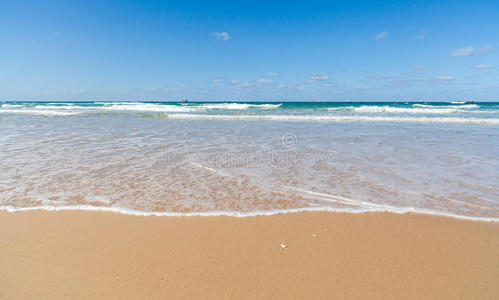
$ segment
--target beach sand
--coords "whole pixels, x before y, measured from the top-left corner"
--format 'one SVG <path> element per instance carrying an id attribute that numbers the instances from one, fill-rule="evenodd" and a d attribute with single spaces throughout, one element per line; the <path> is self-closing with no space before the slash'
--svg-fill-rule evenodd
<path id="1" fill-rule="evenodd" d="M 317 212 L 246 218 L 222 217 L 145 217 L 103 212 L 67 211 L 33 211 L 13 213 L 0 212 L 0 299 L 35 299 L 74 298 L 83 299 L 218 299 L 222 298 L 323 299 L 339 298 L 388 299 L 428 298 L 441 299 L 499 299 L 499 223 L 482 222 L 415 214 L 368 213 L 360 214 Z"/>

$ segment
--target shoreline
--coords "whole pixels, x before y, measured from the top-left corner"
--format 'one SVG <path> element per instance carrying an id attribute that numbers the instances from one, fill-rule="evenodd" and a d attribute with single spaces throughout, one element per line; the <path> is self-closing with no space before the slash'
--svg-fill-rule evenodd
<path id="1" fill-rule="evenodd" d="M 410 214 L 439 217 L 478 222 L 486 222 L 499 223 L 499 218 L 493 217 L 483 217 L 467 216 L 429 210 L 413 210 L 401 208 L 398 210 L 356 210 L 336 209 L 331 207 L 311 207 L 284 209 L 260 210 L 247 212 L 233 211 L 216 211 L 194 212 L 174 212 L 152 211 L 144 211 L 128 209 L 117 207 L 96 206 L 88 205 L 73 205 L 71 206 L 47 206 L 25 207 L 0 206 L 0 212 L 6 212 L 11 213 L 35 211 L 83 211 L 96 212 L 115 213 L 124 215 L 135 216 L 176 217 L 224 217 L 245 218 L 275 216 L 291 214 L 312 212 L 359 214 L 381 213 L 405 215 Z"/>
<path id="2" fill-rule="evenodd" d="M 499 297 L 499 288 L 494 279 L 499 277 L 499 224 L 495 222 L 480 222 L 412 213 L 402 214 L 377 212 L 358 214 L 326 212 L 308 212 L 247 218 L 194 216 L 190 217 L 148 218 L 107 212 L 85 211 L 28 211 L 13 213 L 0 210 L 0 298 L 97 298 L 101 299 L 122 298 L 166 297 L 185 298 L 387 298 L 472 298 L 493 299 Z"/>

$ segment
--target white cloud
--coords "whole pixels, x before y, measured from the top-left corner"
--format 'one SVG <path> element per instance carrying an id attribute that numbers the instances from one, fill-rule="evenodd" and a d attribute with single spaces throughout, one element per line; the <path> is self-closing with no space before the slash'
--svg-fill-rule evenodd
<path id="1" fill-rule="evenodd" d="M 85 90 L 81 89 L 77 89 L 79 90 L 71 90 L 70 93 L 72 95 L 77 95 L 84 94 L 85 92 Z"/>
<path id="2" fill-rule="evenodd" d="M 454 80 L 454 77 L 450 76 L 438 76 L 434 78 L 435 80 L 440 81 L 449 81 Z"/>
<path id="3" fill-rule="evenodd" d="M 333 86 L 331 83 L 327 82 L 323 83 L 321 83 L 317 86 L 324 88 L 328 88 Z"/>
<path id="4" fill-rule="evenodd" d="M 310 77 L 311 80 L 316 81 L 324 81 L 329 79 L 330 78 L 326 75 L 312 74 Z"/>
<path id="5" fill-rule="evenodd" d="M 376 76 L 369 76 L 369 79 L 391 79 L 394 77 L 392 76 L 382 75 L 378 75 Z"/>
<path id="6" fill-rule="evenodd" d="M 418 65 L 414 65 L 410 67 L 412 68 L 411 69 L 417 70 L 426 69 L 428 68 L 426 66 Z"/>
<path id="7" fill-rule="evenodd" d="M 259 84 L 268 84 L 273 82 L 272 80 L 268 79 L 258 79 L 257 82 Z"/>
<path id="8" fill-rule="evenodd" d="M 436 76 L 436 77 L 420 79 L 396 79 L 388 82 L 385 86 L 388 87 L 395 87 L 399 88 L 408 87 L 428 87 L 448 84 L 452 84 L 456 78 L 452 76 Z"/>
<path id="9" fill-rule="evenodd" d="M 254 83 L 253 82 L 245 81 L 243 82 L 241 82 L 236 85 L 236 88 L 240 89 L 243 88 L 249 88 L 254 86 Z"/>
<path id="10" fill-rule="evenodd" d="M 479 64 L 473 67 L 476 69 L 486 69 L 491 68 L 494 66 L 491 64 Z"/>
<path id="11" fill-rule="evenodd" d="M 454 49 L 451 53 L 450 55 L 453 56 L 469 56 L 473 54 L 474 53 L 474 49 L 470 46 L 468 46 L 468 47 L 460 49 Z"/>
<path id="12" fill-rule="evenodd" d="M 273 72 L 269 72 L 268 71 L 267 76 L 278 76 L 279 74 L 280 73 Z"/>
<path id="13" fill-rule="evenodd" d="M 219 79 L 215 79 L 211 81 L 214 83 L 218 83 L 222 81 Z"/>
<path id="14" fill-rule="evenodd" d="M 375 36 L 375 40 L 383 39 L 388 37 L 388 32 L 384 31 L 385 32 L 382 32 Z"/>
<path id="15" fill-rule="evenodd" d="M 214 36 L 217 40 L 224 41 L 228 41 L 231 37 L 229 33 L 225 32 L 212 32 L 210 35 Z"/>
<path id="16" fill-rule="evenodd" d="M 184 90 L 188 89 L 188 85 L 179 85 L 171 89 L 173 91 L 186 91 Z"/>
<path id="17" fill-rule="evenodd" d="M 468 47 L 460 49 L 456 49 L 452 51 L 450 55 L 453 56 L 469 56 L 475 54 L 481 54 L 489 52 L 493 50 L 493 47 L 491 46 L 485 46 L 477 49 L 473 49 L 473 47 L 469 46 Z"/>

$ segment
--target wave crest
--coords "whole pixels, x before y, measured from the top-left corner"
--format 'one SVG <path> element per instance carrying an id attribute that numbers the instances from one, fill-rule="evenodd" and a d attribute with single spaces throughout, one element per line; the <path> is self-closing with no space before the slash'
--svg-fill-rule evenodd
<path id="1" fill-rule="evenodd" d="M 449 114 L 463 112 L 467 111 L 463 109 L 478 108 L 478 105 L 462 106 L 438 106 L 424 105 L 414 104 L 413 107 L 403 107 L 381 106 L 362 106 L 356 107 L 352 106 L 332 108 L 328 108 L 328 111 L 345 112 L 374 113 L 396 113 L 419 114 Z"/>
<path id="2" fill-rule="evenodd" d="M 319 115 L 321 116 L 313 115 L 219 115 L 197 114 L 167 114 L 166 118 L 183 119 L 209 119 L 242 120 L 265 120 L 288 121 L 319 121 L 342 122 L 350 122 L 354 121 L 363 122 L 397 122 L 420 123 L 438 123 L 471 124 L 482 124 L 499 125 L 499 119 L 493 118 L 468 118 L 446 117 L 407 117 L 361 116 Z"/>

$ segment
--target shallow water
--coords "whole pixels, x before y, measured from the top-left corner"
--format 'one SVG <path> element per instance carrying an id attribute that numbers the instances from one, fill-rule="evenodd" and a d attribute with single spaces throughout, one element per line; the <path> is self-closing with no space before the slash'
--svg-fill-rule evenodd
<path id="1" fill-rule="evenodd" d="M 0 207 L 9 210 L 39 208 L 69 208 L 104 209 L 138 213 L 203 213 L 253 215 L 305 209 L 361 212 L 370 211 L 419 212 L 485 219 L 499 220 L 499 103 L 460 104 L 446 103 L 161 103 L 124 102 L 90 103 L 3 102 L 0 111 Z"/>

